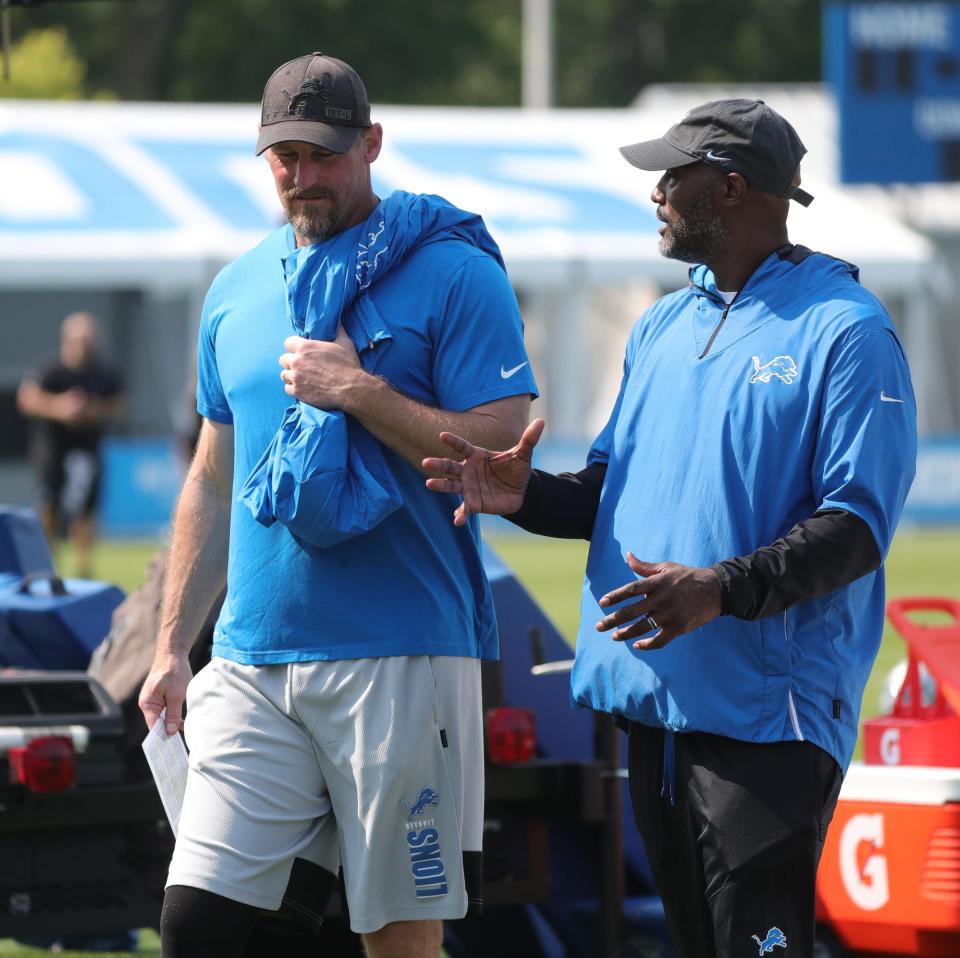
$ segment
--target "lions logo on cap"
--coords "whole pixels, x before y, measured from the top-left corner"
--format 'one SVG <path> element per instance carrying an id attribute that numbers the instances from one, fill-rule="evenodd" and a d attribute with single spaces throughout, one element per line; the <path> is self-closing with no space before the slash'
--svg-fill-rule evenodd
<path id="1" fill-rule="evenodd" d="M 295 116 L 306 119 L 313 119 L 320 120 L 324 119 L 324 106 L 329 98 L 329 87 L 331 83 L 330 73 L 325 73 L 320 76 L 307 78 L 300 85 L 296 93 L 290 98 L 287 110 L 288 115 Z"/>

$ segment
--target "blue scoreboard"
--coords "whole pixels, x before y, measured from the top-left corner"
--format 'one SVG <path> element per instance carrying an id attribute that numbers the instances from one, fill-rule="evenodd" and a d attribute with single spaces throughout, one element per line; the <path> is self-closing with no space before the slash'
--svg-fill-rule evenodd
<path id="1" fill-rule="evenodd" d="M 831 2 L 824 6 L 824 75 L 835 91 L 839 117 L 840 179 L 847 183 L 907 183 L 960 181 L 960 2 Z"/>

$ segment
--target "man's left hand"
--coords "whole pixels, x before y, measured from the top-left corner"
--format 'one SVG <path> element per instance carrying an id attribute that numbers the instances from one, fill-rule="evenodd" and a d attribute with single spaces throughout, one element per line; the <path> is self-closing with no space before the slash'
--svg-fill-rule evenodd
<path id="1" fill-rule="evenodd" d="M 351 389 L 356 385 L 363 373 L 355 347 L 341 326 L 334 342 L 307 339 L 297 336 L 290 336 L 284 342 L 285 353 L 280 356 L 281 376 L 287 394 L 313 406 L 324 409 L 344 409 Z"/>
<path id="2" fill-rule="evenodd" d="M 677 637 L 700 627 L 722 613 L 722 600 L 719 580 L 713 569 L 686 566 L 671 562 L 650 563 L 639 560 L 628 551 L 627 563 L 640 578 L 610 592 L 600 598 L 599 605 L 605 609 L 639 596 L 639 601 L 629 603 L 606 616 L 595 626 L 600 633 L 612 630 L 611 638 L 616 641 L 625 641 L 658 630 L 651 636 L 633 643 L 633 649 L 646 650 L 661 648 Z"/>

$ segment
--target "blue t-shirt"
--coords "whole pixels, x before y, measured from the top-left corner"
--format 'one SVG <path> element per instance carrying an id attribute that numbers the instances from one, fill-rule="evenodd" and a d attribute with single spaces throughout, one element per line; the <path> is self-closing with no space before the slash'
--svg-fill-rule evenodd
<path id="1" fill-rule="evenodd" d="M 883 568 L 833 592 L 754 622 L 724 615 L 654 651 L 637 651 L 596 631 L 600 596 L 636 578 L 624 560 L 628 550 L 644 561 L 672 561 L 702 568 L 769 544 L 820 509 L 842 509 L 855 513 L 869 525 L 881 555 L 886 553 L 916 466 L 915 402 L 907 364 L 890 319 L 877 300 L 857 283 L 855 269 L 840 260 L 798 252 L 771 255 L 756 271 L 730 307 L 711 344 L 726 307 L 705 267 L 693 271 L 691 286 L 661 299 L 638 321 L 628 341 L 623 382 L 611 419 L 591 450 L 590 459 L 608 464 L 589 552 L 572 689 L 575 701 L 643 723 L 683 731 L 706 731 L 748 741 L 810 740 L 847 766 L 856 738 L 860 700 L 881 637 L 884 607 Z"/>
<path id="2" fill-rule="evenodd" d="M 369 532 L 327 549 L 304 551 L 281 523 L 265 529 L 235 500 L 240 487 L 275 434 L 290 401 L 280 380 L 277 360 L 292 329 L 286 313 L 283 259 L 296 245 L 291 227 L 285 226 L 226 268 L 214 280 L 203 308 L 198 351 L 198 411 L 210 420 L 234 424 L 234 505 L 231 515 L 227 597 L 215 630 L 213 654 L 247 664 L 434 653 L 495 659 L 499 643 L 491 595 L 482 566 L 477 524 L 455 527 L 451 517 L 459 499 L 426 490 L 423 475 L 384 445 L 384 454 L 405 504 Z M 366 291 L 392 338 L 362 353 L 363 365 L 406 395 L 429 406 L 460 412 L 511 395 L 537 393 L 525 350 L 517 301 L 503 269 L 489 256 L 461 240 L 449 239 L 421 245 Z"/>

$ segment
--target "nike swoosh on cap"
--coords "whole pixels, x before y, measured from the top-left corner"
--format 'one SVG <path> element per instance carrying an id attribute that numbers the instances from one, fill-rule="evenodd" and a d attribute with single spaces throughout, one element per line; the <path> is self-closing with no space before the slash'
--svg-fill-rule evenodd
<path id="1" fill-rule="evenodd" d="M 892 397 L 886 395 L 885 391 L 881 390 L 880 398 L 882 402 L 887 402 L 904 404 L 905 400 Z"/>
<path id="2" fill-rule="evenodd" d="M 521 369 L 529 363 L 525 361 L 520 364 L 508 370 L 507 370 L 501 365 L 500 374 L 503 379 L 509 379 Z"/>
<path id="3" fill-rule="evenodd" d="M 725 161 L 726 158 L 716 154 L 711 151 L 707 151 L 704 155 L 704 158 L 711 161 Z"/>

